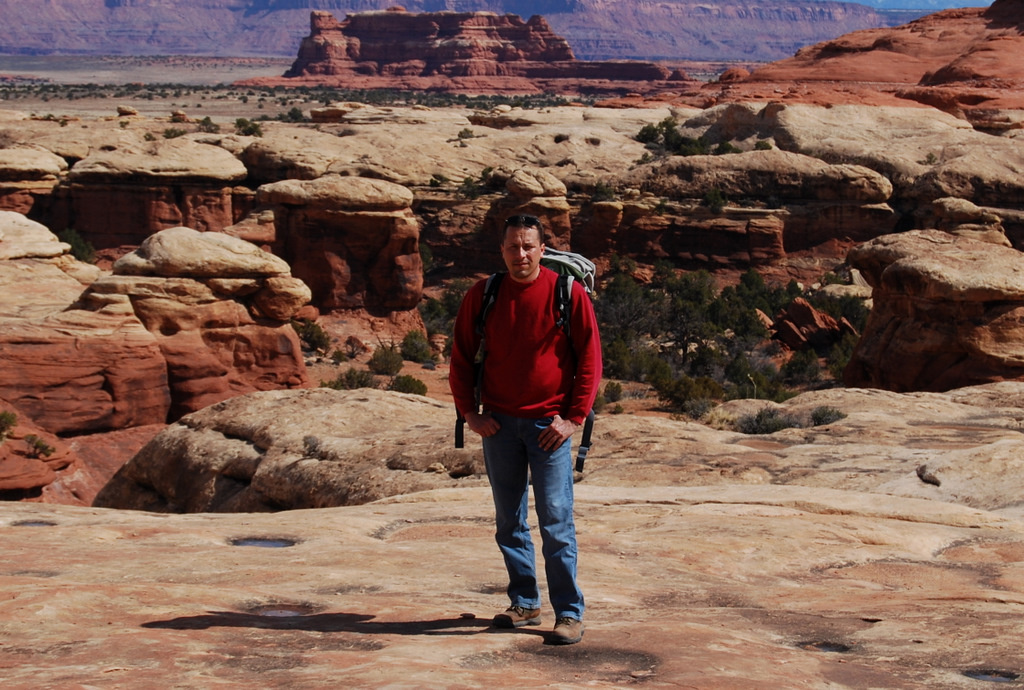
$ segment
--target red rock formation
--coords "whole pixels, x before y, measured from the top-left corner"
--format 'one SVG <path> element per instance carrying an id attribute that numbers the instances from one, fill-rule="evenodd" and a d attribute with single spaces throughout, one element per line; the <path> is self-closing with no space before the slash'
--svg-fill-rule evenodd
<path id="1" fill-rule="evenodd" d="M 0 500 L 29 498 L 39 495 L 42 489 L 55 480 L 58 472 L 77 462 L 77 458 L 64 442 L 35 425 L 28 416 L 8 402 L 0 400 L 0 413 L 13 422 L 10 428 L 0 427 Z"/>
<path id="2" fill-rule="evenodd" d="M 856 333 L 851 324 L 844 319 L 840 321 L 816 309 L 805 299 L 801 297 L 795 299 L 775 320 L 773 326 L 775 330 L 774 337 L 792 350 L 804 350 L 810 348 L 821 350 L 836 343 L 847 333 Z"/>
<path id="3" fill-rule="evenodd" d="M 880 237 L 852 250 L 847 258 L 873 288 L 873 307 L 861 338 L 843 375 L 846 386 L 880 388 L 901 392 L 921 390 L 940 391 L 1002 380 L 1024 380 L 1024 355 L 1021 325 L 1024 321 L 1024 290 L 1020 278 L 1020 252 L 1006 247 L 932 230 L 901 233 Z"/>
<path id="4" fill-rule="evenodd" d="M 193 142 L 183 137 L 168 140 L 102 148 L 91 153 L 72 167 L 68 175 L 71 221 L 65 225 L 74 228 L 97 247 L 136 246 L 152 234 L 171 227 L 186 226 L 201 230 L 219 230 L 233 223 L 233 186 L 247 177 L 246 167 L 230 153 L 219 147 Z"/>
<path id="5" fill-rule="evenodd" d="M 488 12 L 461 12 L 408 13 L 397 7 L 395 11 L 356 13 L 339 22 L 330 12 L 314 11 L 311 16 L 311 34 L 302 41 L 296 61 L 281 79 L 253 79 L 242 83 L 269 85 L 317 84 L 353 88 L 397 88 L 440 89 L 459 92 L 544 92 L 557 83 L 557 91 L 650 91 L 653 83 L 660 89 L 673 73 L 663 66 L 639 62 L 584 62 L 576 60 L 566 40 L 553 32 L 543 18 L 535 15 L 525 22 L 514 14 L 499 15 Z"/>
<path id="6" fill-rule="evenodd" d="M 314 180 L 286 180 L 261 186 L 257 194 L 257 215 L 271 213 L 275 219 L 277 238 L 287 238 L 276 251 L 287 261 L 294 276 L 307 284 L 312 291 L 314 304 L 324 311 L 343 309 L 366 309 L 374 313 L 414 309 L 422 297 L 422 262 L 419 252 L 419 225 L 411 209 L 413 193 L 403 186 L 382 180 L 348 176 L 326 175 Z"/>
<path id="7" fill-rule="evenodd" d="M 1018 0 L 996 0 L 990 7 L 954 9 L 935 13 L 901 26 L 858 31 L 801 49 L 794 57 L 776 62 L 758 69 L 744 82 L 752 96 L 758 82 L 777 84 L 811 83 L 810 89 L 820 98 L 839 85 L 831 97 L 839 99 L 851 81 L 871 85 L 872 90 L 928 104 L 959 115 L 977 110 L 979 118 L 992 117 L 984 112 L 996 109 L 1021 109 L 1024 105 L 1024 5 Z"/>

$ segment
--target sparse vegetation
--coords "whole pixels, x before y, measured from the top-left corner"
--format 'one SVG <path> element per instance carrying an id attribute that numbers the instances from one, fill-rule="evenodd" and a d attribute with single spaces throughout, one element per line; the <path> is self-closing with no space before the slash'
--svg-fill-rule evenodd
<path id="1" fill-rule="evenodd" d="M 236 133 L 242 136 L 250 136 L 263 137 L 263 131 L 261 125 L 258 123 L 245 118 L 237 118 L 235 122 L 235 129 Z"/>
<path id="2" fill-rule="evenodd" d="M 331 339 L 328 333 L 318 324 L 307 319 L 299 320 L 292 320 L 291 324 L 305 346 L 314 352 L 325 354 L 329 351 L 331 344 Z"/>
<path id="3" fill-rule="evenodd" d="M 48 444 L 41 438 L 33 434 L 29 434 L 24 437 L 27 448 L 27 456 L 31 458 L 48 457 L 54 453 L 56 449 Z"/>
<path id="4" fill-rule="evenodd" d="M 706 192 L 701 203 L 706 206 L 715 214 L 721 213 L 724 209 L 728 202 L 727 198 L 720 189 L 712 188 Z"/>
<path id="5" fill-rule="evenodd" d="M 400 348 L 403 359 L 409 361 L 419 363 L 432 362 L 436 360 L 429 341 L 423 332 L 414 330 L 407 333 L 403 339 Z"/>
<path id="6" fill-rule="evenodd" d="M 377 379 L 370 370 L 362 369 L 350 368 L 339 374 L 335 379 L 328 381 L 321 381 L 320 386 L 337 390 L 352 390 L 360 388 L 377 388 Z"/>
<path id="7" fill-rule="evenodd" d="M 7 436 L 15 426 L 17 421 L 17 415 L 8 411 L 2 411 L 0 414 L 0 443 L 6 440 Z"/>
<path id="8" fill-rule="evenodd" d="M 410 375 L 399 375 L 393 379 L 390 386 L 390 390 L 402 393 L 407 393 L 426 396 L 428 389 L 426 383 Z"/>
<path id="9" fill-rule="evenodd" d="M 58 234 L 60 241 L 67 243 L 71 248 L 71 254 L 80 261 L 91 263 L 95 260 L 95 250 L 92 244 L 86 240 L 73 228 L 68 228 Z"/>
<path id="10" fill-rule="evenodd" d="M 785 414 L 773 407 L 766 407 L 754 414 L 741 416 L 736 422 L 737 430 L 745 434 L 771 434 L 787 428 L 799 428 L 800 424 L 794 417 Z"/>
<path id="11" fill-rule="evenodd" d="M 399 347 L 393 344 L 384 345 L 380 344 L 374 351 L 370 358 L 368 365 L 369 370 L 375 374 L 386 376 L 396 376 L 402 368 L 404 364 L 402 355 Z"/>
<path id="12" fill-rule="evenodd" d="M 816 427 L 830 424 L 847 417 L 847 415 L 838 409 L 830 406 L 820 406 L 812 410 L 811 417 L 812 425 Z"/>

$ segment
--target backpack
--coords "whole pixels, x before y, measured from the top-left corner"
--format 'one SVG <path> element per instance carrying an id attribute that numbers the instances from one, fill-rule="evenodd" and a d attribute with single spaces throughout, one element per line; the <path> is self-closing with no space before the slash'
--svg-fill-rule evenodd
<path id="1" fill-rule="evenodd" d="M 589 297 L 593 297 L 595 281 L 596 267 L 592 261 L 576 253 L 546 248 L 539 263 L 558 273 L 555 294 L 558 317 L 556 324 L 564 330 L 568 338 L 571 334 L 571 298 L 573 281 L 579 281 Z M 486 356 L 486 345 L 484 339 L 484 324 L 487 316 L 496 299 L 502 281 L 507 273 L 499 272 L 489 276 L 486 283 L 480 311 L 476 318 L 476 333 L 481 336 L 481 344 L 475 361 L 476 397 L 479 406 L 483 363 Z M 582 473 L 586 456 L 590 450 L 595 413 L 591 408 L 586 418 L 575 464 L 575 472 Z M 455 448 L 464 448 L 464 417 L 459 413 L 456 420 L 455 437 Z"/>

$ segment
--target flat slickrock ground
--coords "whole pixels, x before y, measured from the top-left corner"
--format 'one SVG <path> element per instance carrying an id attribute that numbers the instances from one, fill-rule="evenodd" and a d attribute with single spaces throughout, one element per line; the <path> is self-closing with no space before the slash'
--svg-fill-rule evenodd
<path id="1" fill-rule="evenodd" d="M 577 484 L 582 586 L 588 599 L 583 643 L 563 648 L 543 644 L 553 620 L 548 608 L 542 627 L 500 632 L 489 627 L 489 618 L 506 606 L 504 573 L 493 538 L 487 488 L 443 489 L 351 507 L 269 513 L 171 515 L 38 504 L 0 503 L 0 673 L 5 688 L 308 688 L 336 687 L 443 688 L 507 687 L 840 688 L 977 688 L 1024 672 L 1024 524 L 1013 517 L 944 502 L 814 487 L 771 485 L 631 488 L 590 485 Z M 243 539 L 277 540 L 292 546 L 235 545 Z"/>

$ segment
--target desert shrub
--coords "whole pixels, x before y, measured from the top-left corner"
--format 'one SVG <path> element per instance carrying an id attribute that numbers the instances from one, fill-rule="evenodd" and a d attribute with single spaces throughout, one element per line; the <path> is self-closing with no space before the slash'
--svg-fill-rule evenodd
<path id="1" fill-rule="evenodd" d="M 598 182 L 594 188 L 590 199 L 595 202 L 616 200 L 616 193 L 614 187 L 604 182 Z"/>
<path id="2" fill-rule="evenodd" d="M 820 406 L 813 409 L 811 413 L 812 426 L 820 426 L 829 424 L 838 421 L 847 417 L 845 413 L 836 408 L 828 406 Z"/>
<path id="3" fill-rule="evenodd" d="M 213 122 L 209 116 L 205 116 L 197 125 L 199 131 L 205 133 L 220 133 L 220 126 Z"/>
<path id="4" fill-rule="evenodd" d="M 821 378 L 821 369 L 817 354 L 812 348 L 794 353 L 790 359 L 780 368 L 780 374 L 785 382 L 792 385 L 804 385 L 816 382 Z"/>
<path id="5" fill-rule="evenodd" d="M 68 228 L 58 234 L 60 240 L 70 245 L 72 256 L 81 261 L 88 263 L 92 263 L 95 258 L 95 250 L 92 244 L 85 240 L 74 228 Z"/>
<path id="6" fill-rule="evenodd" d="M 463 199 L 472 200 L 477 199 L 482 192 L 482 187 L 479 181 L 471 176 L 466 176 L 456 191 L 457 196 Z"/>
<path id="7" fill-rule="evenodd" d="M 473 132 L 470 128 L 464 128 L 458 132 L 457 137 L 461 140 L 474 138 L 475 136 Z"/>
<path id="8" fill-rule="evenodd" d="M 377 380 L 369 370 L 363 369 L 350 368 L 338 375 L 335 379 L 328 381 L 321 381 L 320 386 L 337 390 L 351 390 L 361 388 L 377 388 Z"/>
<path id="9" fill-rule="evenodd" d="M 3 442 L 16 424 L 17 418 L 16 414 L 8 411 L 2 411 L 0 414 L 0 442 Z"/>
<path id="10" fill-rule="evenodd" d="M 770 434 L 788 428 L 796 428 L 800 426 L 797 420 L 791 416 L 784 414 L 774 407 L 765 407 L 755 414 L 742 415 L 736 422 L 737 430 L 746 434 Z"/>
<path id="11" fill-rule="evenodd" d="M 826 357 L 827 366 L 830 373 L 836 381 L 842 381 L 844 372 L 852 356 L 859 338 L 854 333 L 846 333 L 840 341 L 833 346 Z"/>
<path id="12" fill-rule="evenodd" d="M 614 381 L 606 383 L 603 390 L 603 395 L 607 402 L 617 402 L 622 399 L 623 390 L 621 384 Z"/>
<path id="13" fill-rule="evenodd" d="M 473 283 L 471 279 L 459 279 L 451 282 L 446 285 L 439 299 L 429 298 L 421 302 L 418 309 L 426 327 L 428 335 L 442 334 L 451 335 L 454 321 L 464 296 Z"/>
<path id="14" fill-rule="evenodd" d="M 368 363 L 368 367 L 370 371 L 376 374 L 386 376 L 396 376 L 403 366 L 403 358 L 399 347 L 393 344 L 387 345 L 381 344 L 373 353 Z"/>
<path id="15" fill-rule="evenodd" d="M 708 207 L 713 213 L 718 214 L 722 212 L 727 204 L 727 198 L 719 188 L 712 188 L 705 193 L 702 202 L 702 204 Z"/>
<path id="16" fill-rule="evenodd" d="M 756 150 L 772 150 L 773 146 L 770 141 L 762 139 L 756 142 L 754 148 Z"/>
<path id="17" fill-rule="evenodd" d="M 426 383 L 410 375 L 399 375 L 394 378 L 391 383 L 389 389 L 396 392 L 413 394 L 425 396 L 428 390 Z"/>
<path id="18" fill-rule="evenodd" d="M 330 337 L 319 324 L 307 319 L 298 320 L 292 319 L 291 325 L 305 346 L 314 352 L 325 353 L 329 350 L 331 343 Z"/>
<path id="19" fill-rule="evenodd" d="M 168 128 L 163 131 L 163 138 L 168 139 L 178 138 L 187 134 L 186 130 L 179 128 Z"/>
<path id="20" fill-rule="evenodd" d="M 401 354 L 404 360 L 421 363 L 434 361 L 434 354 L 426 336 L 423 332 L 416 330 L 408 332 L 404 337 L 400 348 Z"/>
<path id="21" fill-rule="evenodd" d="M 735 153 L 740 153 L 743 151 L 731 143 L 723 141 L 714 149 L 713 153 L 716 155 L 721 155 Z"/>
<path id="22" fill-rule="evenodd" d="M 425 242 L 419 242 L 419 254 L 421 259 L 424 275 L 432 269 L 434 261 L 433 258 L 433 253 L 429 245 Z"/>
<path id="23" fill-rule="evenodd" d="M 700 420 L 710 413 L 715 406 L 714 401 L 707 398 L 697 398 L 686 401 L 683 406 L 683 412 L 689 417 L 695 420 Z"/>
<path id="24" fill-rule="evenodd" d="M 690 413 L 687 410 L 704 410 L 696 416 L 702 416 L 711 408 L 711 400 L 724 398 L 726 392 L 719 383 L 710 377 L 702 377 L 694 378 L 686 375 L 662 377 L 652 382 L 658 396 L 671 410 Z"/>
<path id="25" fill-rule="evenodd" d="M 238 135 L 245 136 L 254 136 L 259 137 L 263 136 L 262 126 L 257 122 L 252 121 L 246 118 L 237 118 L 235 121 L 235 130 Z"/>
<path id="26" fill-rule="evenodd" d="M 48 457 L 54 453 L 56 449 L 52 446 L 48 445 L 43 439 L 33 434 L 29 434 L 23 438 L 28 447 L 28 457 L 33 458 Z"/>

